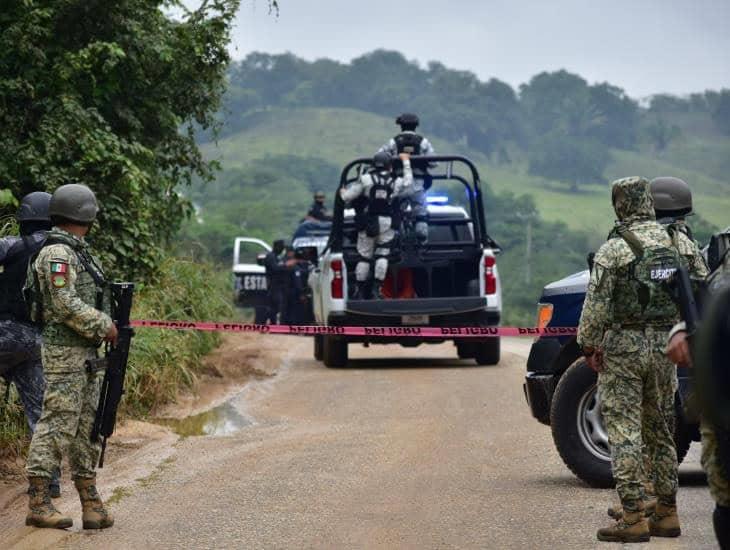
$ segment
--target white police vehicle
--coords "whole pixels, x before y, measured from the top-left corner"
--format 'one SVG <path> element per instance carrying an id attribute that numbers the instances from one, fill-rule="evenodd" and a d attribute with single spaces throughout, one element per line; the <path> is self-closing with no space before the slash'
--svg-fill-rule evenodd
<path id="1" fill-rule="evenodd" d="M 379 300 L 353 300 L 348 296 L 355 285 L 354 274 L 358 256 L 355 246 L 356 238 L 353 210 L 346 210 L 337 190 L 332 227 L 327 246 L 309 277 L 316 323 L 325 326 L 452 327 L 493 327 L 499 324 L 502 310 L 501 287 L 496 261 L 500 249 L 487 233 L 478 173 L 475 166 L 467 158 L 455 156 L 423 156 L 410 159 L 414 167 L 438 164 L 439 174 L 429 174 L 429 180 L 445 183 L 451 192 L 461 184 L 465 193 L 467 207 L 444 205 L 445 197 L 431 198 L 429 208 L 429 238 L 425 245 L 409 244 L 402 238 L 399 246 L 394 248 L 390 258 L 389 278 L 391 299 Z M 407 347 L 453 340 L 460 358 L 473 359 L 480 365 L 498 364 L 500 357 L 500 339 L 495 337 L 475 338 L 445 337 L 441 339 L 402 338 L 381 336 L 317 335 L 314 339 L 314 357 L 329 367 L 342 367 L 348 363 L 348 344 L 398 343 Z M 344 168 L 340 181 L 340 188 L 357 179 L 361 173 L 371 165 L 371 159 L 356 159 Z M 408 297 L 401 297 L 397 286 L 406 279 L 412 294 Z"/>
<path id="2" fill-rule="evenodd" d="M 240 307 L 251 308 L 255 309 L 255 322 L 260 323 L 265 322 L 268 304 L 267 291 L 267 282 L 265 269 L 263 265 L 263 258 L 272 249 L 267 243 L 259 239 L 247 237 L 237 237 L 234 242 L 232 274 L 234 278 L 234 303 Z"/>

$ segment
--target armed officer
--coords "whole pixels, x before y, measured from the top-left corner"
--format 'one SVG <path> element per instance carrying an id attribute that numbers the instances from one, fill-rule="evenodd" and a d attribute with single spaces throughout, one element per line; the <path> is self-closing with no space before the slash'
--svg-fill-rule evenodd
<path id="1" fill-rule="evenodd" d="M 116 326 L 105 311 L 109 305 L 103 271 L 84 238 L 97 216 L 98 208 L 94 193 L 85 185 L 70 184 L 59 187 L 52 196 L 49 211 L 53 227 L 40 251 L 30 263 L 26 288 L 32 321 L 43 324 L 41 353 L 47 386 L 45 391 L 42 414 L 31 442 L 26 469 L 31 487 L 26 525 L 44 528 L 69 528 L 73 519 L 60 513 L 49 500 L 49 482 L 60 465 L 63 453 L 67 453 L 75 486 L 79 494 L 83 511 L 82 522 L 84 529 L 100 529 L 113 526 L 113 519 L 106 509 L 97 491 L 95 467 L 100 451 L 100 443 L 91 441 L 91 434 L 99 398 L 101 372 L 87 372 L 84 362 L 97 357 L 97 349 L 103 341 L 114 343 L 118 334 Z"/>
<path id="2" fill-rule="evenodd" d="M 323 222 L 332 221 L 332 216 L 325 203 L 326 197 L 323 191 L 317 191 L 314 195 L 314 199 L 312 204 L 309 209 L 305 218 L 305 221 Z"/>
<path id="3" fill-rule="evenodd" d="M 396 124 L 400 126 L 401 132 L 392 138 L 377 151 L 384 152 L 394 158 L 401 154 L 406 154 L 410 156 L 427 155 L 434 155 L 435 151 L 429 140 L 415 132 L 420 123 L 419 117 L 412 113 L 404 113 L 396 118 Z M 415 231 L 417 239 L 424 244 L 428 238 L 428 215 L 425 180 L 428 175 L 425 167 L 419 167 L 413 169 L 414 181 L 409 193 L 402 198 L 401 203 L 402 207 L 410 206 L 415 222 Z"/>
<path id="4" fill-rule="evenodd" d="M 271 324 L 283 323 L 287 317 L 286 309 L 288 292 L 290 281 L 290 272 L 285 254 L 286 246 L 285 240 L 278 239 L 273 242 L 272 250 L 266 256 L 264 262 L 266 272 L 268 293 L 269 309 L 269 320 Z"/>
<path id="5" fill-rule="evenodd" d="M 579 326 L 578 341 L 590 366 L 599 373 L 598 388 L 611 449 L 612 468 L 622 506 L 622 517 L 615 525 L 599 530 L 597 536 L 600 541 L 625 542 L 648 541 L 650 536 L 679 536 L 680 528 L 676 508 L 677 476 L 677 460 L 673 437 L 674 429 L 674 395 L 677 388 L 676 367 L 664 357 L 663 349 L 669 329 L 677 319 L 678 311 L 664 285 L 681 263 L 686 264 L 694 276 L 703 277 L 707 272 L 691 241 L 680 231 L 672 237 L 655 219 L 653 200 L 649 190 L 649 181 L 640 177 L 628 177 L 612 183 L 612 201 L 619 223 L 615 234 L 597 251 Z M 642 445 L 647 446 L 653 468 L 652 478 L 658 501 L 654 512 L 648 521 L 644 515 Z"/>
<path id="6" fill-rule="evenodd" d="M 22 198 L 16 217 L 21 236 L 0 239 L 0 373 L 8 384 L 13 383 L 20 397 L 31 433 L 35 431 L 36 425 L 41 415 L 45 385 L 41 356 L 39 331 L 30 322 L 22 293 L 30 258 L 40 250 L 51 227 L 49 212 L 50 194 L 43 192 L 33 192 Z M 56 470 L 50 484 L 50 493 L 53 498 L 60 498 L 59 472 Z"/>
<path id="7" fill-rule="evenodd" d="M 722 408 L 726 411 L 730 397 L 727 386 L 727 375 L 718 377 L 711 369 L 719 367 L 720 372 L 728 373 L 726 344 L 730 339 L 728 332 L 728 306 L 730 299 L 730 227 L 721 233 L 712 236 L 708 250 L 708 259 L 712 272 L 707 280 L 706 289 L 710 302 L 708 315 L 698 333 L 699 341 L 694 350 L 698 353 L 697 364 L 699 390 L 702 394 L 703 407 L 701 425 L 702 451 L 701 462 L 706 473 L 711 495 L 716 504 L 713 514 L 714 529 L 721 550 L 730 550 L 730 427 L 726 413 L 722 415 Z M 680 322 L 672 329 L 667 348 L 668 358 L 680 366 L 693 366 L 685 322 Z M 709 390 L 708 383 L 716 388 L 715 392 Z M 724 439 L 725 446 L 721 454 L 721 445 Z"/>
<path id="8" fill-rule="evenodd" d="M 360 179 L 341 189 L 340 194 L 343 201 L 349 203 L 364 198 L 366 199 L 364 227 L 359 228 L 357 235 L 357 251 L 360 258 L 356 266 L 355 275 L 357 284 L 353 299 L 366 299 L 372 282 L 374 282 L 373 295 L 378 299 L 384 298 L 382 289 L 388 268 L 388 258 L 395 235 L 393 227 L 394 205 L 398 197 L 409 195 L 413 184 L 413 176 L 409 156 L 404 153 L 400 155 L 403 165 L 403 177 L 396 177 L 393 171 L 391 155 L 380 151 L 373 157 L 373 169 L 362 175 Z M 371 262 L 374 266 L 371 282 Z"/>

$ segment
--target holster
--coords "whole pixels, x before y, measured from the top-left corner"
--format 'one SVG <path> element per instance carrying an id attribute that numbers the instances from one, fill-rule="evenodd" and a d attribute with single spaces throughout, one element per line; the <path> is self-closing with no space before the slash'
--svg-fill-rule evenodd
<path id="1" fill-rule="evenodd" d="M 98 357 L 100 358 L 86 360 L 85 363 L 86 371 L 90 374 L 105 370 L 109 367 L 107 357 Z"/>

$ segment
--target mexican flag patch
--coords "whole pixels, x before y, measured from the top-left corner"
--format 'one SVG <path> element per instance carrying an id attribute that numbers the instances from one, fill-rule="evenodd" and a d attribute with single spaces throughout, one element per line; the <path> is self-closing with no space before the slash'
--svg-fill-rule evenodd
<path id="1" fill-rule="evenodd" d="M 51 277 L 51 283 L 53 287 L 58 288 L 62 288 L 66 286 L 67 280 L 68 264 L 63 262 L 52 261 L 50 267 Z"/>

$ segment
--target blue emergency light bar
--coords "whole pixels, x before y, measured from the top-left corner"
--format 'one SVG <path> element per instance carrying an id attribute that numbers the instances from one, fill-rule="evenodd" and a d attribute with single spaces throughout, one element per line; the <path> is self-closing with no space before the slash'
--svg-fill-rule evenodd
<path id="1" fill-rule="evenodd" d="M 448 196 L 440 195 L 434 195 L 426 197 L 427 204 L 440 205 L 444 205 L 448 204 L 449 200 Z"/>

